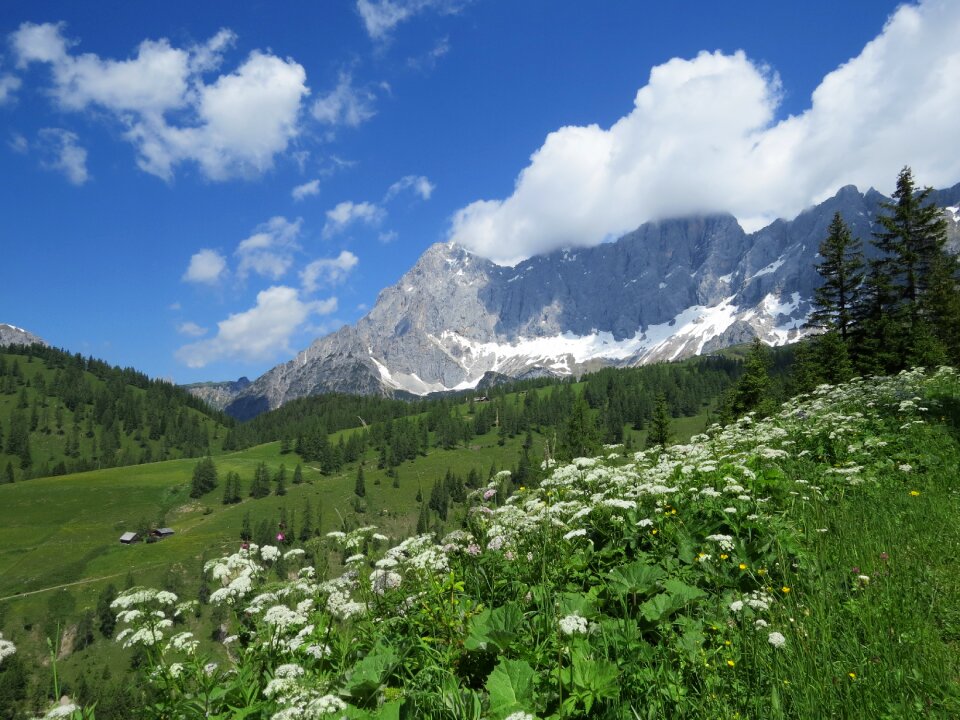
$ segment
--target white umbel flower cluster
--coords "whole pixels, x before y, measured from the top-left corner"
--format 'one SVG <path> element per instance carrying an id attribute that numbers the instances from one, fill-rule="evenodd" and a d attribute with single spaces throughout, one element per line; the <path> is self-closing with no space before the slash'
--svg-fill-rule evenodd
<path id="1" fill-rule="evenodd" d="M 564 617 L 559 620 L 559 627 L 562 634 L 569 636 L 579 634 L 586 634 L 588 629 L 587 619 L 576 613 L 574 613 Z"/>
<path id="2" fill-rule="evenodd" d="M 16 652 L 16 647 L 11 641 L 3 639 L 2 633 L 0 633 L 0 665 L 7 658 L 15 654 Z"/>

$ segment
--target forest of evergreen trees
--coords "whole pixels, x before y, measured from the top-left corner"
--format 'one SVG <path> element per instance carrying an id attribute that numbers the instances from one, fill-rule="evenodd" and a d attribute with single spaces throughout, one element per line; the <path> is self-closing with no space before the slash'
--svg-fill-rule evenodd
<path id="1" fill-rule="evenodd" d="M 231 419 L 171 383 L 151 379 L 135 370 L 113 367 L 104 362 L 44 346 L 7 346 L 0 355 L 0 397 L 14 400 L 1 405 L 10 411 L 0 413 L 0 482 L 181 457 L 201 456 L 211 450 L 210 429 L 234 423 Z"/>
<path id="2" fill-rule="evenodd" d="M 886 374 L 917 366 L 933 367 L 945 364 L 960 365 L 960 267 L 957 256 L 947 250 L 947 224 L 941 209 L 929 200 L 932 188 L 918 190 L 909 166 L 901 170 L 891 202 L 883 204 L 875 232 L 865 253 L 862 238 L 855 238 L 839 213 L 833 218 L 828 235 L 821 244 L 818 268 L 824 284 L 816 291 L 809 325 L 824 333 L 799 351 L 797 372 L 800 389 L 808 389 L 820 382 L 840 382 L 854 375 Z"/>

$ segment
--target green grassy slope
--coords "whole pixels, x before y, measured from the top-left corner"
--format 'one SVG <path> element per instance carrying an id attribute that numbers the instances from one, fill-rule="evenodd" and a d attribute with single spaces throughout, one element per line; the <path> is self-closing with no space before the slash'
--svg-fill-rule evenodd
<path id="1" fill-rule="evenodd" d="M 7 481 L 10 470 L 16 482 L 28 478 L 95 468 L 198 455 L 206 451 L 219 452 L 227 431 L 217 416 L 203 412 L 201 404 L 174 387 L 148 380 L 144 376 L 50 349 L 37 349 L 35 354 L 0 353 L 0 483 Z M 29 465 L 11 445 L 11 436 L 18 424 L 29 433 Z"/>

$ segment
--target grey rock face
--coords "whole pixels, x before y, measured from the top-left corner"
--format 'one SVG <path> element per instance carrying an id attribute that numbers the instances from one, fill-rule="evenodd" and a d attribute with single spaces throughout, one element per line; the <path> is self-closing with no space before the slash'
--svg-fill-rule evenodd
<path id="1" fill-rule="evenodd" d="M 0 323 L 0 347 L 11 345 L 29 345 L 34 344 L 47 345 L 46 341 L 28 331 L 10 324 Z"/>
<path id="2" fill-rule="evenodd" d="M 533 257 L 513 267 L 501 267 L 447 242 L 431 246 L 397 284 L 382 291 L 370 313 L 355 324 L 318 340 L 291 360 L 265 373 L 237 396 L 226 411 L 243 418 L 301 396 L 332 391 L 367 394 L 426 393 L 471 387 L 532 374 L 574 375 L 604 365 L 626 366 L 685 357 L 759 337 L 769 344 L 782 344 L 799 338 L 810 309 L 809 301 L 820 281 L 815 267 L 818 247 L 835 212 L 840 212 L 854 233 L 868 245 L 883 196 L 871 189 L 864 194 L 851 185 L 790 221 L 781 220 L 747 235 L 731 214 L 717 214 L 647 223 L 613 243 Z M 959 185 L 931 196 L 945 211 L 953 245 L 960 245 L 960 189 Z"/>
<path id="3" fill-rule="evenodd" d="M 252 383 L 247 377 L 242 377 L 235 381 L 211 382 L 188 384 L 181 386 L 195 396 L 203 400 L 212 407 L 222 411 L 245 389 Z"/>

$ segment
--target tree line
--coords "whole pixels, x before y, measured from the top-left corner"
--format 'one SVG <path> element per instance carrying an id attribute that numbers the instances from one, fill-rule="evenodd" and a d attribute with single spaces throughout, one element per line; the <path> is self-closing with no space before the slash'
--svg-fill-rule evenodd
<path id="1" fill-rule="evenodd" d="M 889 374 L 913 366 L 960 365 L 960 262 L 947 248 L 947 223 L 942 210 L 930 200 L 931 188 L 917 189 L 911 168 L 905 167 L 899 174 L 891 202 L 883 203 L 866 253 L 862 238 L 855 237 L 839 212 L 835 215 L 819 248 L 821 260 L 817 267 L 824 283 L 816 290 L 808 326 L 824 332 L 813 342 L 804 346 L 797 361 L 800 384 L 805 390 L 819 382 L 840 382 L 854 375 Z"/>

